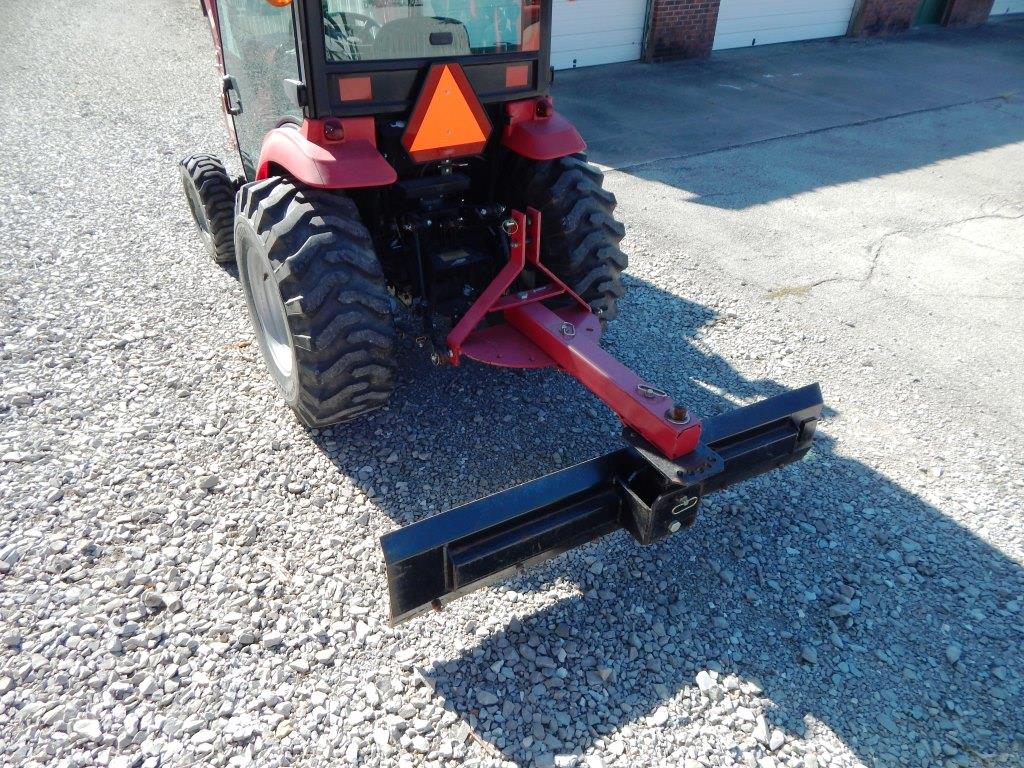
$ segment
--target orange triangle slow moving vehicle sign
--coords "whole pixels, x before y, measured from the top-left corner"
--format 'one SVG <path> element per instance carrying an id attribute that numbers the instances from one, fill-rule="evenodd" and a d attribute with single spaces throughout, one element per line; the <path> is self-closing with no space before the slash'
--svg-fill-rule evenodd
<path id="1" fill-rule="evenodd" d="M 447 158 L 477 154 L 483 150 L 493 127 L 460 65 L 453 63 L 432 65 L 415 106 L 401 142 L 415 162 L 425 162 Z"/>

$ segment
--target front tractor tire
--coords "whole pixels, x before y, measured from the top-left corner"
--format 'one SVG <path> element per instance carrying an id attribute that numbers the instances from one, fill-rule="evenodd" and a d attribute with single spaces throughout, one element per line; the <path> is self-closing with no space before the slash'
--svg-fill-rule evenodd
<path id="1" fill-rule="evenodd" d="M 603 189 L 603 174 L 580 154 L 547 161 L 534 161 L 522 158 L 515 158 L 511 176 L 510 203 L 517 208 L 534 207 L 542 213 L 541 261 L 587 302 L 605 325 L 616 318 L 619 312 L 618 301 L 626 293 L 621 277 L 628 264 L 627 255 L 618 247 L 625 234 L 625 228 L 613 217 L 617 202 L 613 193 Z"/>
<path id="2" fill-rule="evenodd" d="M 220 264 L 235 263 L 234 240 L 234 218 L 236 187 L 222 162 L 216 157 L 209 155 L 194 155 L 183 160 L 178 164 L 186 198 L 200 237 L 214 261 Z"/>
<path id="3" fill-rule="evenodd" d="M 238 195 L 234 241 L 240 278 L 259 347 L 280 393 L 304 424 L 313 428 L 346 421 L 385 405 L 394 387 L 394 326 L 389 293 L 369 235 L 352 200 L 341 194 L 302 187 L 279 177 L 243 185 Z"/>

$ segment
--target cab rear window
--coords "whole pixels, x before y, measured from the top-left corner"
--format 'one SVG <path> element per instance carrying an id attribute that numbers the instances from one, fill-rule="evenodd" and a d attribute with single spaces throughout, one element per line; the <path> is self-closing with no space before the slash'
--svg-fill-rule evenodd
<path id="1" fill-rule="evenodd" d="M 540 0 L 322 0 L 327 61 L 337 62 L 435 58 L 495 53 L 510 53 L 540 50 Z"/>

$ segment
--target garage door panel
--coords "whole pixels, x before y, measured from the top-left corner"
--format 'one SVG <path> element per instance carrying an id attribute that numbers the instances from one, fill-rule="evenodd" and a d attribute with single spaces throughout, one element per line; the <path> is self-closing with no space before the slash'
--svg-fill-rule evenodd
<path id="1" fill-rule="evenodd" d="M 848 19 L 852 9 L 852 3 L 847 0 L 721 0 L 719 12 L 719 19 L 731 20 L 736 18 L 766 16 L 770 16 L 782 14 L 801 14 L 817 11 L 840 11 L 846 13 Z"/>
<path id="2" fill-rule="evenodd" d="M 576 22 L 581 22 L 588 18 L 599 17 L 607 19 L 621 20 L 624 25 L 642 26 L 646 17 L 647 0 L 555 0 L 552 13 L 555 24 L 561 21 L 572 20 Z"/>
<path id="3" fill-rule="evenodd" d="M 841 25 L 846 28 L 850 19 L 850 7 L 841 7 L 839 8 L 816 8 L 803 11 L 798 11 L 787 9 L 773 13 L 759 14 L 755 16 L 742 16 L 731 19 L 719 19 L 719 26 L 724 22 L 734 28 L 754 29 L 763 28 L 782 28 L 792 26 L 824 24 Z"/>
<path id="4" fill-rule="evenodd" d="M 826 27 L 830 29 L 841 28 L 844 34 L 850 21 L 847 16 L 830 12 L 817 12 L 805 14 L 780 14 L 776 16 L 753 19 L 742 19 L 730 26 L 730 34 L 738 32 L 749 33 L 768 32 L 781 33 L 791 29 L 794 35 L 803 34 L 806 28 Z"/>
<path id="5" fill-rule="evenodd" d="M 812 25 L 802 27 L 797 30 L 760 30 L 755 34 L 743 32 L 720 36 L 716 35 L 715 44 L 715 49 L 721 50 L 751 46 L 754 40 L 757 46 L 834 37 L 844 33 L 836 33 L 834 25 Z"/>
<path id="6" fill-rule="evenodd" d="M 624 14 L 611 11 L 601 13 L 573 13 L 561 21 L 557 16 L 553 18 L 553 34 L 555 38 L 567 37 L 577 33 L 586 32 L 601 32 L 606 34 L 610 37 L 621 36 L 630 32 L 642 33 L 646 16 L 642 15 L 638 18 L 624 17 Z"/>
<path id="7" fill-rule="evenodd" d="M 557 69 L 566 69 L 638 60 L 640 53 L 639 47 L 634 45 L 607 46 L 600 49 L 592 49 L 584 48 L 573 51 L 563 51 L 552 58 L 552 65 Z"/>
<path id="8" fill-rule="evenodd" d="M 551 63 L 557 69 L 587 66 L 639 59 L 646 20 L 647 0 L 555 0 L 553 7 L 552 48 Z"/>
<path id="9" fill-rule="evenodd" d="M 839 36 L 846 34 L 853 8 L 853 0 L 722 0 L 714 44 L 714 49 L 722 49 Z"/>
<path id="10" fill-rule="evenodd" d="M 803 15 L 793 14 L 780 14 L 776 16 L 754 19 L 741 19 L 731 26 L 728 35 L 741 33 L 747 37 L 745 45 L 750 45 L 752 35 L 758 38 L 757 43 L 767 42 L 769 36 L 776 38 L 783 37 L 792 40 L 808 39 L 845 34 L 848 26 L 849 18 L 835 13 L 817 12 Z M 716 46 L 719 40 L 716 33 Z"/>
<path id="11" fill-rule="evenodd" d="M 1009 14 L 1024 13 L 1024 0 L 995 0 L 991 13 L 992 16 Z"/>
<path id="12" fill-rule="evenodd" d="M 640 45 L 639 35 L 633 40 L 610 41 L 604 32 L 593 32 L 591 33 L 582 33 L 565 36 L 560 42 L 560 48 L 566 51 L 578 51 L 590 48 L 602 48 L 607 47 Z"/>

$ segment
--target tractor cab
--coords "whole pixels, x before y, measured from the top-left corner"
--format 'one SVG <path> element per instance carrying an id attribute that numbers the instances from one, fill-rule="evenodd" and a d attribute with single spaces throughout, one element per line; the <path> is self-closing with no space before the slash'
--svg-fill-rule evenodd
<path id="1" fill-rule="evenodd" d="M 509 102 L 546 94 L 550 83 L 549 51 L 551 4 L 548 0 L 203 0 L 212 22 L 224 72 L 224 107 L 230 119 L 248 181 L 259 174 L 258 161 L 265 136 L 283 123 L 365 116 L 393 118 L 399 122 L 409 117 L 433 64 L 442 61 L 458 68 L 465 77 L 466 86 L 495 125 L 502 123 L 501 106 Z"/>
<path id="2" fill-rule="evenodd" d="M 548 0 L 206 0 L 223 66 L 223 106 L 233 128 L 246 182 L 281 175 L 306 187 L 346 192 L 370 227 L 374 248 L 396 296 L 417 313 L 425 314 L 422 331 L 427 348 L 446 348 L 437 328 L 452 326 L 471 306 L 504 263 L 509 210 L 530 203 L 524 185 L 536 177 L 536 169 L 522 162 L 567 158 L 586 149 L 574 126 L 554 112 L 548 93 L 551 77 L 548 59 L 551 4 Z M 588 300 L 620 291 L 617 264 L 613 281 L 589 282 L 584 293 Z M 570 256 L 566 251 L 553 259 L 569 268 Z M 619 229 L 600 226 L 615 244 Z M 593 201 L 607 208 L 609 195 Z"/>

